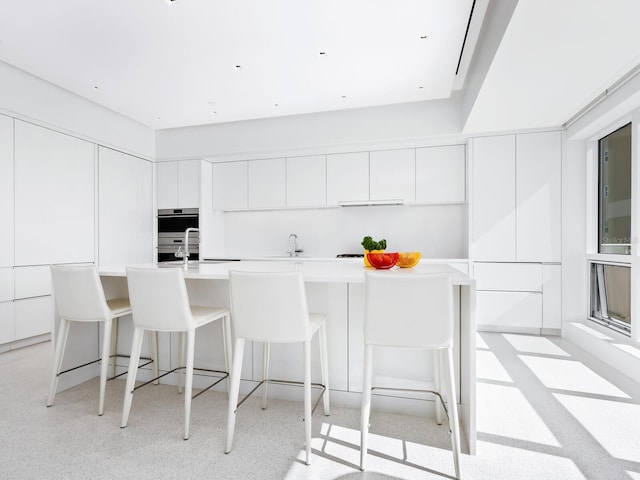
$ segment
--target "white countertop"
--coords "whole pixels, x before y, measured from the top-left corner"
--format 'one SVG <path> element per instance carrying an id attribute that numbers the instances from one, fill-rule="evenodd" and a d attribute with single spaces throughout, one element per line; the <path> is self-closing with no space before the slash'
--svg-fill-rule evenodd
<path id="1" fill-rule="evenodd" d="M 365 271 L 375 271 L 375 269 L 365 267 L 361 259 L 338 259 L 341 261 L 315 259 L 311 261 L 305 258 L 287 261 L 251 260 L 233 261 L 222 263 L 191 263 L 184 272 L 187 279 L 198 279 L 223 280 L 229 278 L 229 271 L 234 270 L 264 272 L 299 271 L 303 272 L 304 279 L 309 282 L 348 283 L 363 283 Z M 458 285 L 470 285 L 475 282 L 469 276 L 448 264 L 453 263 L 445 259 L 438 261 L 421 262 L 413 268 L 404 268 L 394 267 L 389 270 L 382 270 L 392 275 L 410 275 L 418 273 L 434 273 L 447 272 L 453 274 L 453 284 Z M 126 276 L 126 265 L 100 266 L 99 270 L 100 276 Z M 154 268 L 185 268 L 179 263 L 171 265 L 144 264 L 128 265 L 131 266 Z"/>

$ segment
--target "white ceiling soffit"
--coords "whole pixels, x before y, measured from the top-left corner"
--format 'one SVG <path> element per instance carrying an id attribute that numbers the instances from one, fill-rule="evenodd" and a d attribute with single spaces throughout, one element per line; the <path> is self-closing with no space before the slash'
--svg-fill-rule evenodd
<path id="1" fill-rule="evenodd" d="M 320 1 L 280 0 L 267 1 L 249 0 L 218 1 L 206 0 L 67 0 L 59 3 L 48 0 L 0 1 L 0 60 L 156 129 L 446 98 L 450 95 L 473 0 L 328 0 Z"/>
<path id="2" fill-rule="evenodd" d="M 599 0 L 519 0 L 516 8 L 463 129 L 467 133 L 561 126 L 587 104 L 640 62 L 640 2 L 636 0 L 617 0 L 606 2 Z"/>

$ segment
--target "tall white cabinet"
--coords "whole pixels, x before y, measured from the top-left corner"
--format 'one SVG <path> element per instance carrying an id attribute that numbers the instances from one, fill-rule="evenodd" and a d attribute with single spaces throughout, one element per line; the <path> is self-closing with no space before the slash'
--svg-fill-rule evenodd
<path id="1" fill-rule="evenodd" d="M 13 161 L 14 157 L 13 138 L 13 119 L 0 114 L 0 223 L 3 227 L 0 237 L 0 345 L 11 341 L 15 338 L 14 329 L 14 275 L 13 271 L 14 253 L 14 213 L 13 198 L 14 194 L 13 175 Z"/>
<path id="2" fill-rule="evenodd" d="M 480 329 L 520 331 L 542 331 L 546 329 L 556 330 L 560 328 L 561 194 L 562 137 L 559 131 L 475 138 L 471 140 L 471 192 L 470 255 L 474 263 L 474 274 L 478 283 L 478 325 Z M 517 280 L 523 278 L 534 279 L 523 284 Z"/>
<path id="3" fill-rule="evenodd" d="M 98 246 L 98 262 L 103 265 L 153 262 L 153 163 L 103 146 L 98 147 L 99 208 L 98 229 L 99 233 Z"/>
<path id="4" fill-rule="evenodd" d="M 94 144 L 35 125 L 15 120 L 15 265 L 38 265 L 54 263 L 93 262 L 95 258 L 95 162 Z"/>
<path id="5" fill-rule="evenodd" d="M 160 209 L 173 208 L 195 208 L 199 207 L 200 195 L 200 160 L 190 160 L 186 161 L 179 161 L 161 162 L 156 165 L 157 185 L 157 207 Z"/>

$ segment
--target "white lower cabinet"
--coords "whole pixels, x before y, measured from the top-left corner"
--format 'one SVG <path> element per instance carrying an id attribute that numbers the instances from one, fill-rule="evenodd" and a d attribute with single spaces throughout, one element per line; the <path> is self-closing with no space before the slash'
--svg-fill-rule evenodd
<path id="1" fill-rule="evenodd" d="M 474 270 L 477 288 L 476 321 L 478 330 L 532 333 L 541 333 L 544 329 L 559 330 L 561 326 L 560 265 L 556 264 L 528 263 L 474 263 Z"/>
<path id="2" fill-rule="evenodd" d="M 476 318 L 479 331 L 484 327 L 495 327 L 501 330 L 509 331 L 511 329 L 540 329 L 542 325 L 542 294 L 538 292 L 491 291 L 490 291 L 477 291 L 476 304 L 477 313 Z"/>
<path id="3" fill-rule="evenodd" d="M 53 301 L 52 296 L 45 296 L 18 300 L 14 301 L 15 315 L 15 340 L 18 340 L 45 334 L 51 333 L 53 322 Z"/>
<path id="4" fill-rule="evenodd" d="M 6 301 L 4 302 L 0 302 L 0 345 L 11 342 L 15 339 L 14 326 L 14 301 Z"/>

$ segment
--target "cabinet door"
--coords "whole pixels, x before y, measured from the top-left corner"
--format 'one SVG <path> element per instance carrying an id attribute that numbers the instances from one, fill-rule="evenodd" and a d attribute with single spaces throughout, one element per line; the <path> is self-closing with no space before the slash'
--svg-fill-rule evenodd
<path id="1" fill-rule="evenodd" d="M 465 186 L 466 182 L 465 163 L 465 145 L 451 145 L 416 149 L 416 203 L 463 203 L 465 199 Z"/>
<path id="2" fill-rule="evenodd" d="M 561 265 L 543 265 L 543 321 L 542 328 L 558 329 L 562 329 L 561 284 Z"/>
<path id="3" fill-rule="evenodd" d="M 14 263 L 14 176 L 13 119 L 4 115 L 0 115 L 0 225 L 2 225 L 2 235 L 0 235 L 0 267 L 5 266 L 12 266 Z"/>
<path id="4" fill-rule="evenodd" d="M 173 161 L 171 162 L 162 162 L 156 164 L 157 196 L 157 209 L 174 208 L 178 208 L 178 162 Z"/>
<path id="5" fill-rule="evenodd" d="M 486 261 L 516 261 L 515 234 L 516 230 L 515 201 L 515 136 L 506 136 L 473 138 L 473 204 L 472 209 L 473 215 L 472 254 L 473 260 Z"/>
<path id="6" fill-rule="evenodd" d="M 286 159 L 286 203 L 288 207 L 309 207 L 322 206 L 326 205 L 326 155 L 318 155 L 316 156 L 295 157 Z"/>
<path id="7" fill-rule="evenodd" d="M 370 200 L 402 200 L 406 203 L 415 203 L 415 149 L 403 149 L 401 150 L 377 151 L 370 153 Z"/>
<path id="8" fill-rule="evenodd" d="M 286 203 L 286 170 L 284 157 L 276 159 L 272 159 L 249 161 L 247 166 L 248 184 L 248 208 L 265 208 L 284 207 Z"/>
<path id="9" fill-rule="evenodd" d="M 561 132 L 545 132 L 517 135 L 516 142 L 516 239 L 518 261 L 561 262 Z"/>
<path id="10" fill-rule="evenodd" d="M 358 201 L 369 200 L 369 152 L 338 154 L 327 155 L 327 205 L 337 205 L 342 201 Z"/>
<path id="11" fill-rule="evenodd" d="M 7 301 L 5 302 L 0 302 L 0 345 L 14 341 L 15 337 L 14 327 L 15 323 L 14 318 L 14 301 Z"/>
<path id="12" fill-rule="evenodd" d="M 213 206 L 214 210 L 238 210 L 247 208 L 247 161 L 241 161 L 239 162 L 229 162 L 213 164 Z"/>
<path id="13" fill-rule="evenodd" d="M 508 331 L 509 327 L 514 328 L 538 329 L 542 328 L 542 294 L 529 292 L 493 291 L 476 291 L 476 319 L 478 327 L 485 326 L 503 329 Z"/>
<path id="14" fill-rule="evenodd" d="M 182 161 L 178 162 L 177 183 L 177 208 L 199 208 L 200 186 L 200 160 L 190 160 L 188 161 Z"/>
<path id="15" fill-rule="evenodd" d="M 15 265 L 94 262 L 95 254 L 95 153 L 93 144 L 61 133 L 16 120 L 15 125 Z"/>
<path id="16" fill-rule="evenodd" d="M 7 267 L 3 268 L 0 268 L 0 302 L 7 301 L 12 301 L 14 298 L 14 269 L 11 267 Z"/>
<path id="17" fill-rule="evenodd" d="M 32 297 L 52 295 L 52 283 L 49 265 L 38 265 L 40 266 L 18 267 L 14 268 L 15 284 L 15 299 L 20 299 Z"/>
<path id="18" fill-rule="evenodd" d="M 23 339 L 52 332 L 54 314 L 52 296 L 38 297 L 14 301 L 15 315 L 15 340 Z"/>
<path id="19" fill-rule="evenodd" d="M 101 265 L 153 262 L 153 166 L 151 162 L 107 148 L 99 147 L 99 227 L 98 260 Z"/>

